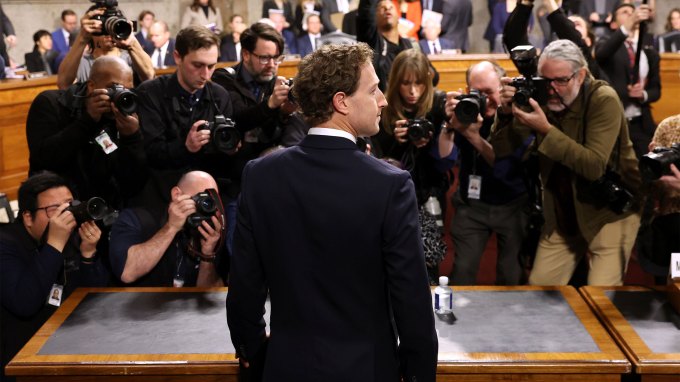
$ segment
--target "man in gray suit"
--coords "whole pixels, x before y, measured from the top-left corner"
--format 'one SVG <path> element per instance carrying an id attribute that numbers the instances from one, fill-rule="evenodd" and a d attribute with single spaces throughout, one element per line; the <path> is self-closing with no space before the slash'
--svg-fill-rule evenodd
<path id="1" fill-rule="evenodd" d="M 421 240 L 414 186 L 409 174 L 360 151 L 355 143 L 357 138 L 378 133 L 381 110 L 387 105 L 372 63 L 373 52 L 364 42 L 356 45 L 325 45 L 302 60 L 292 88 L 303 115 L 312 128 L 300 144 L 248 163 L 244 169 L 231 267 L 227 314 L 232 341 L 243 366 L 263 369 L 263 380 L 326 381 L 435 381 L 438 346 Z M 268 292 L 271 298 L 271 333 L 267 342 L 263 309 Z M 266 357 L 262 362 L 257 355 L 264 352 L 266 342 Z"/>

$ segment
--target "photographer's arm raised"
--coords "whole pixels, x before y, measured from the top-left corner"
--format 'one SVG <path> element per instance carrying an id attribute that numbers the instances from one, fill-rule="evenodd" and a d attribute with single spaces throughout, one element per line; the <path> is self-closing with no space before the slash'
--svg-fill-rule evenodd
<path id="1" fill-rule="evenodd" d="M 101 32 L 102 25 L 101 21 L 90 19 L 95 15 L 104 13 L 100 10 L 93 10 L 87 12 L 81 19 L 81 28 L 72 45 L 59 67 L 58 72 L 57 85 L 59 89 L 65 89 L 74 83 L 80 63 L 86 48 L 92 39 L 92 33 L 96 33 Z"/>
<path id="2" fill-rule="evenodd" d="M 155 78 L 155 72 L 149 55 L 144 50 L 134 34 L 131 34 L 125 41 L 118 41 L 116 45 L 122 49 L 127 50 L 131 58 L 132 66 L 134 73 L 136 73 L 141 82 Z"/>

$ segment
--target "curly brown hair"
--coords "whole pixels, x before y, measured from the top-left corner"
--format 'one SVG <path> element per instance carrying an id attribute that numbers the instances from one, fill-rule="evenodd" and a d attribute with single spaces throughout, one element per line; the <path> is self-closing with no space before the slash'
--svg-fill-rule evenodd
<path id="1" fill-rule="evenodd" d="M 342 92 L 350 96 L 356 91 L 363 66 L 372 62 L 374 52 L 366 43 L 359 43 L 355 45 L 325 45 L 305 57 L 299 65 L 298 73 L 294 80 L 292 91 L 301 112 L 306 122 L 312 126 L 316 126 L 329 120 L 333 113 L 332 99 L 336 93 Z"/>

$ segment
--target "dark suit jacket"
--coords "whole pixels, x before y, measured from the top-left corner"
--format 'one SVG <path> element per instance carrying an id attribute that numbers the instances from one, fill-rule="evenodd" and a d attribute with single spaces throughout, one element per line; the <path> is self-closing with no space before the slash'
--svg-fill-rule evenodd
<path id="1" fill-rule="evenodd" d="M 608 36 L 603 36 L 596 45 L 595 56 L 602 72 L 606 74 L 610 84 L 616 91 L 623 103 L 624 108 L 632 102 L 638 102 L 628 97 L 627 87 L 630 81 L 630 74 L 628 68 L 629 57 L 627 49 L 625 45 L 626 36 L 618 29 Z M 659 55 L 652 46 L 652 41 L 651 36 L 647 35 L 643 40 L 645 44 L 643 48 L 649 63 L 649 72 L 645 88 L 648 98 L 646 102 L 640 105 L 642 110 L 643 124 L 644 129 L 649 130 L 655 129 L 655 124 L 653 120 L 649 103 L 655 102 L 660 98 L 661 92 L 661 85 L 659 71 L 659 67 L 660 59 Z"/>
<path id="2" fill-rule="evenodd" d="M 234 42 L 233 37 L 231 33 L 229 33 L 222 37 L 220 45 L 220 62 L 233 62 L 240 61 L 240 57 L 237 56 L 236 48 L 236 44 Z"/>
<path id="3" fill-rule="evenodd" d="M 419 42 L 420 48 L 423 53 L 428 54 L 433 54 L 436 52 L 433 52 L 430 45 L 428 40 L 421 39 Z M 445 38 L 441 38 L 437 39 L 439 40 L 440 47 L 442 50 L 447 49 L 456 49 L 453 42 Z"/>
<path id="4" fill-rule="evenodd" d="M 357 15 L 358 11 L 356 9 L 351 11 L 344 15 L 342 25 L 342 32 L 348 34 L 356 36 L 357 35 L 356 24 Z"/>
<path id="5" fill-rule="evenodd" d="M 31 73 L 37 72 L 46 71 L 50 74 L 56 74 L 58 68 L 55 68 L 55 60 L 58 54 L 55 50 L 51 50 L 46 53 L 45 61 L 46 60 L 48 65 L 46 66 L 41 55 L 39 51 L 35 50 L 25 54 L 25 63 L 27 70 Z"/>
<path id="6" fill-rule="evenodd" d="M 175 48 L 175 39 L 170 37 L 167 50 L 165 55 L 163 59 L 163 66 L 175 66 L 176 64 L 174 59 L 173 52 Z M 155 49 L 155 46 L 152 44 L 150 48 L 144 49 L 150 57 L 152 57 Z M 155 61 L 153 64 L 156 65 Z"/>
<path id="7" fill-rule="evenodd" d="M 302 58 L 313 51 L 312 44 L 312 43 L 308 34 L 304 34 L 297 38 L 297 52 Z"/>
<path id="8" fill-rule="evenodd" d="M 353 142 L 341 137 L 308 136 L 298 145 L 250 162 L 243 172 L 243 191 L 240 196 L 227 304 L 227 317 L 233 344 L 240 356 L 251 360 L 260 348 L 265 334 L 263 307 L 269 289 L 271 297 L 271 334 L 264 363 L 264 380 L 311 381 L 398 381 L 401 373 L 404 381 L 435 381 L 437 347 L 430 291 L 427 281 L 413 184 L 407 172 L 395 168 L 360 151 Z M 401 343 L 397 346 L 395 332 Z"/>

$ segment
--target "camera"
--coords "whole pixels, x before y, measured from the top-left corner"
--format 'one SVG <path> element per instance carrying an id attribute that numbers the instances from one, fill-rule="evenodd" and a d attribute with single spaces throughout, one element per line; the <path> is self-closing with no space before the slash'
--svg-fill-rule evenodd
<path id="1" fill-rule="evenodd" d="M 590 184 L 590 195 L 595 198 L 596 205 L 606 206 L 616 213 L 621 214 L 630 210 L 633 205 L 633 196 L 625 187 L 621 182 L 620 175 L 615 172 L 608 170 L 604 175 Z"/>
<path id="2" fill-rule="evenodd" d="M 516 88 L 517 90 L 513 98 L 513 102 L 521 106 L 529 106 L 529 98 L 536 100 L 539 105 L 547 105 L 549 84 L 546 80 L 540 77 L 536 76 L 537 71 L 538 55 L 535 47 L 528 45 L 521 45 L 512 49 L 510 53 L 511 59 L 514 64 L 522 76 L 513 78 L 510 85 Z"/>
<path id="3" fill-rule="evenodd" d="M 471 90 L 469 94 L 463 94 L 456 97 L 459 101 L 456 106 L 454 112 L 458 121 L 464 124 L 470 124 L 477 121 L 477 116 L 481 114 L 482 116 L 486 113 L 487 96 L 477 90 Z"/>
<path id="4" fill-rule="evenodd" d="M 203 221 L 207 221 L 212 226 L 211 218 L 215 215 L 218 207 L 218 202 L 209 188 L 201 192 L 195 194 L 190 198 L 196 203 L 196 212 L 188 216 L 185 225 L 191 229 L 196 229 L 201 226 Z"/>
<path id="5" fill-rule="evenodd" d="M 296 100 L 292 92 L 292 90 L 294 78 L 289 78 L 286 83 L 289 87 L 288 98 L 288 102 L 295 103 L 296 101 Z"/>
<path id="6" fill-rule="evenodd" d="M 100 220 L 106 216 L 108 211 L 108 205 L 101 197 L 93 197 L 85 202 L 82 202 L 78 200 L 74 200 L 69 203 L 69 205 L 65 210 L 71 212 L 74 216 L 78 225 L 82 224 L 83 222 L 95 220 Z"/>
<path id="7" fill-rule="evenodd" d="M 123 86 L 118 84 L 114 84 L 111 88 L 107 88 L 107 93 L 111 101 L 122 114 L 126 115 L 130 115 L 136 112 L 137 106 L 137 98 L 136 94 L 132 91 L 127 89 Z"/>
<path id="8" fill-rule="evenodd" d="M 408 138 L 412 141 L 417 141 L 423 138 L 430 138 L 430 134 L 434 132 L 434 128 L 432 123 L 428 120 L 423 118 L 424 119 L 411 119 L 407 121 L 407 134 Z"/>
<path id="9" fill-rule="evenodd" d="M 137 29 L 136 25 L 136 21 L 130 21 L 126 19 L 122 12 L 117 8 L 118 4 L 118 0 L 89 0 L 95 4 L 96 9 L 104 8 L 104 14 L 100 15 L 96 15 L 91 18 L 94 20 L 98 20 L 102 22 L 102 31 L 99 33 L 95 33 L 96 36 L 109 35 L 116 40 L 125 40 Z"/>
<path id="10" fill-rule="evenodd" d="M 206 153 L 216 153 L 218 152 L 228 154 L 232 152 L 236 149 L 241 138 L 240 132 L 236 129 L 235 124 L 232 120 L 220 114 L 215 116 L 214 121 L 205 123 L 199 130 L 209 130 L 211 133 L 211 146 L 206 147 Z"/>
<path id="11" fill-rule="evenodd" d="M 655 180 L 661 177 L 661 176 L 671 174 L 670 167 L 671 164 L 675 164 L 676 167 L 680 168 L 680 141 L 672 144 L 670 148 L 666 147 L 657 147 L 651 152 L 644 155 L 643 156 L 640 161 L 639 166 L 642 177 L 647 181 Z"/>

